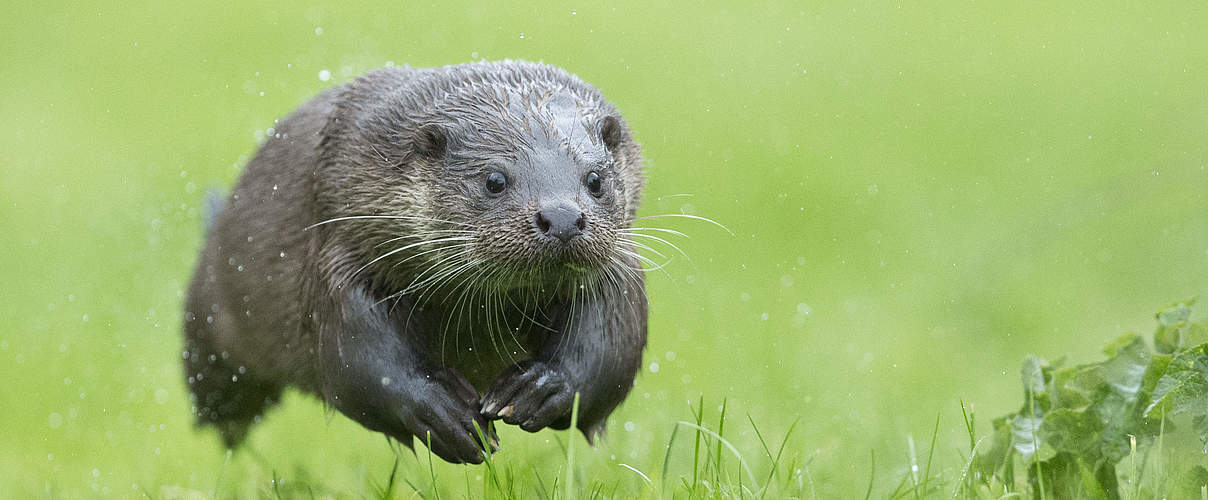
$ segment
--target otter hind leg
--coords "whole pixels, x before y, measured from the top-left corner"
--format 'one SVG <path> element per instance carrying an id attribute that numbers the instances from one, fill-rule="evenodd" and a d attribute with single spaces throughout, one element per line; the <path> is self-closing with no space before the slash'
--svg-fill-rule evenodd
<path id="1" fill-rule="evenodd" d="M 255 380 L 243 367 L 234 366 L 219 353 L 214 352 L 201 343 L 190 339 L 185 355 L 185 363 L 193 410 L 198 426 L 210 426 L 216 429 L 228 448 L 237 448 L 243 441 L 251 425 L 256 422 L 263 413 L 279 401 L 282 388 Z"/>

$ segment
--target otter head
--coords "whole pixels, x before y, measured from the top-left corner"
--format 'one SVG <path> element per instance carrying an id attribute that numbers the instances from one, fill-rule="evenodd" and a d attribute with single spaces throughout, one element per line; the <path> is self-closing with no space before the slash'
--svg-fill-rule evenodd
<path id="1" fill-rule="evenodd" d="M 520 288 L 568 291 L 590 279 L 625 273 L 638 266 L 635 248 L 624 235 L 634 219 L 644 181 L 639 147 L 617 112 L 596 89 L 557 67 L 522 62 L 477 63 L 427 70 L 386 69 L 371 73 L 347 87 L 325 129 L 321 161 L 315 179 L 321 221 L 344 221 L 324 228 L 350 249 L 332 252 L 333 274 L 341 283 L 355 278 L 371 280 L 375 286 L 403 294 L 445 287 Z"/>
<path id="2" fill-rule="evenodd" d="M 562 289 L 621 266 L 634 267 L 618 233 L 628 228 L 636 208 L 641 172 L 637 149 L 622 121 L 601 101 L 587 102 L 566 89 L 546 89 L 523 95 L 513 90 L 493 94 L 501 99 L 497 106 L 460 113 L 464 108 L 456 103 L 442 107 L 452 115 L 423 124 L 411 137 L 413 150 L 429 172 L 421 177 L 436 196 L 429 200 L 433 219 L 446 221 L 443 230 L 470 236 L 465 265 L 477 266 L 481 282 L 498 287 L 527 285 Z M 483 106 L 479 99 L 469 105 Z"/>

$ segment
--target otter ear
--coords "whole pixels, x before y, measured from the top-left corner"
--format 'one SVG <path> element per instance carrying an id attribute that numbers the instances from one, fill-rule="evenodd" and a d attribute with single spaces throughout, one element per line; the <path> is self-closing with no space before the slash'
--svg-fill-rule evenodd
<path id="1" fill-rule="evenodd" d="M 440 126 L 433 124 L 426 124 L 417 129 L 413 136 L 413 146 L 418 154 L 425 156 L 432 159 L 440 159 L 446 154 L 448 140 L 445 132 Z"/>
<path id="2" fill-rule="evenodd" d="M 610 115 L 603 118 L 600 123 L 600 134 L 603 141 L 607 148 L 611 150 L 616 150 L 619 145 L 624 141 L 624 133 L 622 125 L 617 117 Z"/>

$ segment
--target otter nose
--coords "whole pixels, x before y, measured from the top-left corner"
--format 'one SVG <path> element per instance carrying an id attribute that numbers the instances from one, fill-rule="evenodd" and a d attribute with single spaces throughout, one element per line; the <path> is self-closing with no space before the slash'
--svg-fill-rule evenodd
<path id="1" fill-rule="evenodd" d="M 568 242 L 575 237 L 580 235 L 587 226 L 586 220 L 582 212 L 578 208 L 563 204 L 555 206 L 541 208 L 535 216 L 535 224 L 540 232 L 557 239 L 564 243 Z"/>

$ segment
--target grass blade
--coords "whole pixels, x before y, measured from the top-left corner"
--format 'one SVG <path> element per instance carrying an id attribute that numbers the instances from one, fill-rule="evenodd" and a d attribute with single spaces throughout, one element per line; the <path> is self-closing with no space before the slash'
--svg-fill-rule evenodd
<path id="1" fill-rule="evenodd" d="M 674 426 L 669 440 L 667 445 L 662 467 L 661 480 L 661 484 L 665 487 L 672 447 L 678 432 L 679 426 Z"/>
<path id="2" fill-rule="evenodd" d="M 865 500 L 869 500 L 873 489 L 875 478 L 876 469 L 875 454 L 875 449 L 870 450 L 870 471 L 869 480 L 865 496 Z"/>
<path id="3" fill-rule="evenodd" d="M 624 463 L 620 463 L 619 466 L 623 468 L 627 469 L 635 473 L 641 477 L 648 487 L 653 487 L 653 483 L 649 477 L 646 474 L 634 467 Z"/>
<path id="4" fill-rule="evenodd" d="M 698 476 L 700 452 L 702 437 L 700 430 L 704 428 L 701 425 L 703 421 L 703 395 L 701 395 L 699 401 L 697 410 L 695 412 L 696 421 L 695 428 L 697 429 L 695 443 L 693 463 L 693 469 L 692 482 L 690 490 L 690 495 L 695 493 L 698 483 Z"/>
<path id="5" fill-rule="evenodd" d="M 722 444 L 719 440 L 717 447 L 714 479 L 715 483 L 720 485 L 722 482 Z M 719 439 L 723 436 L 723 432 L 728 400 L 728 398 L 724 398 L 719 419 L 719 424 L 717 432 Z"/>
<path id="6" fill-rule="evenodd" d="M 574 452 L 576 440 L 573 435 L 577 427 L 580 399 L 580 394 L 576 391 L 572 405 L 571 420 L 569 430 L 571 435 L 568 438 L 566 462 L 565 500 L 571 500 L 575 498 L 573 494 L 574 484 L 574 462 L 575 456 Z"/>
<path id="7" fill-rule="evenodd" d="M 927 485 L 930 475 L 930 470 L 934 455 L 936 441 L 938 436 L 938 430 L 941 416 L 938 412 L 937 415 L 934 427 L 928 456 L 921 488 L 922 490 L 921 495 L 927 495 Z"/>
<path id="8" fill-rule="evenodd" d="M 741 454 L 733 444 L 726 440 L 716 433 L 698 425 L 685 421 L 680 421 L 676 424 L 696 428 L 699 432 L 719 440 L 719 442 L 728 448 L 731 452 L 737 458 L 752 484 L 758 484 L 747 463 Z"/>

